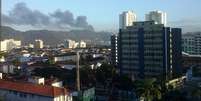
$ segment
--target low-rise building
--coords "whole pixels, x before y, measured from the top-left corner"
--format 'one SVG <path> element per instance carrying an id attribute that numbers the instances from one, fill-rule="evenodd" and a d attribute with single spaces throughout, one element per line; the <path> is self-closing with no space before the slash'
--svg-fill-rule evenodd
<path id="1" fill-rule="evenodd" d="M 3 98 L 3 101 L 72 101 L 72 97 L 70 93 L 66 90 L 68 89 L 56 87 L 44 85 L 39 85 L 30 83 L 14 82 L 10 81 L 0 80 L 0 97 Z"/>
<path id="2" fill-rule="evenodd" d="M 188 70 L 186 74 L 187 80 L 188 81 L 196 81 L 201 82 L 201 65 L 197 66 L 199 65 L 195 66 L 193 66 Z"/>
<path id="3" fill-rule="evenodd" d="M 19 69 L 20 67 L 12 65 L 14 64 L 7 63 L 3 63 L 1 64 L 0 65 L 0 72 L 5 73 L 9 73 L 13 74 L 14 73 L 14 69 Z"/>
<path id="4" fill-rule="evenodd" d="M 192 33 L 187 33 L 183 35 L 182 36 L 182 45 L 183 51 L 189 54 L 194 55 L 201 55 L 201 32 L 196 32 Z"/>
<path id="5" fill-rule="evenodd" d="M 182 64 L 183 68 L 181 68 L 185 71 L 189 69 L 190 69 L 191 66 L 200 65 L 201 65 L 201 55 L 191 55 L 187 53 L 183 52 L 182 53 Z"/>
<path id="6" fill-rule="evenodd" d="M 45 78 L 41 77 L 38 77 L 34 76 L 29 78 L 28 77 L 28 82 L 36 84 L 44 85 L 45 83 Z"/>
<path id="7" fill-rule="evenodd" d="M 27 54 L 24 54 L 20 56 L 19 57 L 19 61 L 22 62 L 29 62 L 32 58 L 30 54 L 26 53 Z"/>
<path id="8" fill-rule="evenodd" d="M 76 59 L 76 54 L 74 53 L 65 53 L 67 54 L 63 54 L 55 56 L 54 57 L 54 61 L 56 62 L 69 61 L 75 61 Z"/>

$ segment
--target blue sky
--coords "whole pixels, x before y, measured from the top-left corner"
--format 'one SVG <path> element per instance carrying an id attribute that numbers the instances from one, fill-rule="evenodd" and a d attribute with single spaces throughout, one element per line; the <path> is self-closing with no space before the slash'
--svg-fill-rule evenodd
<path id="1" fill-rule="evenodd" d="M 71 11 L 74 15 L 75 16 L 83 15 L 87 16 L 87 21 L 88 19 L 89 24 L 93 25 L 96 30 L 114 30 L 118 29 L 118 15 L 123 11 L 129 10 L 133 10 L 137 15 L 137 19 L 140 20 L 144 20 L 144 14 L 150 11 L 155 10 L 159 10 L 167 12 L 168 18 L 168 22 L 176 24 L 180 22 L 186 21 L 192 25 L 193 24 L 189 21 L 199 22 L 198 26 L 199 25 L 201 25 L 200 23 L 201 15 L 201 0 L 2 0 L 2 12 L 7 15 L 9 11 L 13 8 L 15 4 L 19 2 L 23 2 L 27 4 L 27 8 L 28 7 L 34 10 L 38 10 L 46 14 L 53 12 L 58 9 Z M 199 21 L 195 21 L 193 20 L 198 20 Z"/>

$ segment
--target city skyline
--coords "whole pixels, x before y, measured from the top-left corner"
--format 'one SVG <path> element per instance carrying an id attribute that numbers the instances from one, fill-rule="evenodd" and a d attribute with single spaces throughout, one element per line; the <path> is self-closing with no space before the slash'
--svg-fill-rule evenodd
<path id="1" fill-rule="evenodd" d="M 201 0 L 119 0 L 64 0 L 0 0 L 1 8 L 0 55 L 0 101 L 201 101 L 201 14 L 199 10 L 201 9 Z"/>
<path id="2" fill-rule="evenodd" d="M 133 10 L 137 15 L 138 21 L 144 21 L 145 19 L 145 14 L 151 11 L 159 10 L 163 11 L 167 13 L 167 16 L 168 26 L 181 27 L 184 29 L 184 32 L 189 31 L 200 31 L 201 20 L 199 10 L 199 5 L 201 1 L 195 0 L 188 1 L 186 0 L 182 1 L 182 5 L 180 5 L 181 1 L 166 1 L 156 0 L 155 2 L 151 1 L 134 1 L 136 0 L 130 1 L 120 1 L 116 2 L 112 0 L 110 1 L 96 1 L 88 0 L 76 2 L 60 0 L 59 2 L 54 0 L 52 0 L 50 3 L 46 0 L 41 1 L 33 0 L 3 0 L 2 3 L 2 11 L 4 15 L 8 15 L 9 12 L 13 9 L 16 4 L 20 3 L 24 3 L 26 7 L 30 10 L 34 11 L 37 10 L 43 14 L 46 15 L 53 13 L 59 9 L 62 11 L 60 12 L 69 11 L 73 15 L 75 20 L 78 16 L 86 16 L 86 20 L 88 24 L 93 26 L 96 31 L 118 31 L 118 16 L 121 12 L 129 10 Z M 33 26 L 21 26 L 21 28 L 30 28 Z M 47 3 L 48 2 L 48 5 L 44 5 Z M 98 4 L 100 5 L 95 5 Z M 103 16 L 106 15 L 108 16 Z"/>

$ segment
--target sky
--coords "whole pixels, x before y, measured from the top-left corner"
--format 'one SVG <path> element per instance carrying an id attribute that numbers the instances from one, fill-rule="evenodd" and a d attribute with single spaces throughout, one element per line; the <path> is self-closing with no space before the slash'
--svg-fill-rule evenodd
<path id="1" fill-rule="evenodd" d="M 140 22 L 144 20 L 144 15 L 150 11 L 156 10 L 160 10 L 165 12 L 167 13 L 168 25 L 171 26 L 180 27 L 184 28 L 185 31 L 199 31 L 201 28 L 201 0 L 2 0 L 2 10 L 3 14 L 8 15 L 12 10 L 15 6 L 18 3 L 22 3 L 26 4 L 26 7 L 32 10 L 37 10 L 44 14 L 49 15 L 53 14 L 53 13 L 59 9 L 60 9 L 61 12 L 68 11 L 72 13 L 74 18 L 78 17 L 79 16 L 84 16 L 86 17 L 86 21 L 81 20 L 81 22 L 85 22 L 87 24 L 83 25 L 73 25 L 73 27 L 81 26 L 85 29 L 87 25 L 87 29 L 90 25 L 97 31 L 116 31 L 118 28 L 119 14 L 124 11 L 131 10 L 132 10 L 137 14 L 137 18 Z M 79 21 L 75 20 L 75 23 Z"/>

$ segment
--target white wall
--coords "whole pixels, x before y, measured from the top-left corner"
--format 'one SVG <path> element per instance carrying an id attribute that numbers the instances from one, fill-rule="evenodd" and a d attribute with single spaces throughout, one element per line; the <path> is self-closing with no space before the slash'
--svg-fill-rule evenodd
<path id="1" fill-rule="evenodd" d="M 12 91 L 4 90 L 0 89 L 0 96 L 4 98 L 5 101 L 54 101 L 54 98 L 49 97 L 41 96 L 30 94 L 23 93 Z"/>
<path id="2" fill-rule="evenodd" d="M 3 74 L 1 72 L 0 74 L 0 79 L 4 78 L 3 77 Z"/>
<path id="3" fill-rule="evenodd" d="M 34 77 L 30 77 L 32 78 L 28 78 L 28 82 L 30 82 L 36 84 L 40 84 L 44 85 L 45 83 L 45 79 L 44 78 Z"/>
<path id="4" fill-rule="evenodd" d="M 61 81 L 53 83 L 52 82 L 52 86 L 57 87 L 63 87 L 63 82 Z"/>
<path id="5" fill-rule="evenodd" d="M 14 69 L 17 68 L 16 66 L 7 64 L 2 64 L 4 65 L 0 66 L 0 71 L 4 73 L 12 73 L 10 74 L 14 73 Z"/>
<path id="6" fill-rule="evenodd" d="M 54 61 L 56 62 L 61 61 L 65 61 L 70 60 L 75 61 L 76 59 L 76 55 L 72 55 L 70 56 L 64 56 L 54 57 Z"/>
<path id="7" fill-rule="evenodd" d="M 21 41 L 17 41 L 13 39 L 6 39 L 8 40 L 0 41 L 1 46 L 0 44 L 0 51 L 9 51 L 14 48 L 20 47 L 21 45 Z"/>

